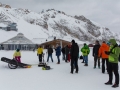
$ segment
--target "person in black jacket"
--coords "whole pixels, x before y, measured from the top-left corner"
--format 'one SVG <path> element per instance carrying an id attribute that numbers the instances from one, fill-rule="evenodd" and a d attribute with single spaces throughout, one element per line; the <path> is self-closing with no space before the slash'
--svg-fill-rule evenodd
<path id="1" fill-rule="evenodd" d="M 66 56 L 65 54 L 66 57 L 65 62 L 69 61 L 68 60 L 68 55 L 70 51 L 69 47 L 68 49 L 68 44 L 65 48 L 65 52 Z"/>
<path id="2" fill-rule="evenodd" d="M 71 59 L 71 72 L 69 72 L 73 74 L 74 67 L 74 65 L 76 69 L 76 73 L 78 73 L 78 60 L 79 48 L 77 44 L 76 42 L 75 44 L 75 40 L 72 40 L 71 53 L 70 51 Z"/>
<path id="3" fill-rule="evenodd" d="M 63 60 L 65 60 L 65 45 L 62 49 Z"/>
<path id="4" fill-rule="evenodd" d="M 53 62 L 52 54 L 53 52 L 53 50 L 50 45 L 47 50 L 48 54 L 47 63 L 49 61 L 49 57 L 51 57 L 51 61 Z"/>
<path id="5" fill-rule="evenodd" d="M 94 62 L 94 68 L 96 68 L 96 64 L 98 60 L 98 68 L 100 68 L 100 58 L 98 56 L 100 45 L 98 40 L 97 39 L 93 48 L 93 52 Z"/>

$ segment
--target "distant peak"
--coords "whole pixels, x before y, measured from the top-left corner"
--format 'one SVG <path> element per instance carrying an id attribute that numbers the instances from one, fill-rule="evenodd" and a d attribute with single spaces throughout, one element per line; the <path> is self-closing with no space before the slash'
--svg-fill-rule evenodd
<path id="1" fill-rule="evenodd" d="M 0 7 L 7 8 L 11 8 L 11 6 L 6 4 L 2 4 L 0 1 Z"/>

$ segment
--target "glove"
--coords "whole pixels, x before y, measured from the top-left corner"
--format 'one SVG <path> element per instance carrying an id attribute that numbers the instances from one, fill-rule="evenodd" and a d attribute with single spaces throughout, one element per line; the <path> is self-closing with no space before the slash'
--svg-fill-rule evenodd
<path id="1" fill-rule="evenodd" d="M 105 51 L 105 54 L 110 55 L 110 52 L 109 51 Z"/>

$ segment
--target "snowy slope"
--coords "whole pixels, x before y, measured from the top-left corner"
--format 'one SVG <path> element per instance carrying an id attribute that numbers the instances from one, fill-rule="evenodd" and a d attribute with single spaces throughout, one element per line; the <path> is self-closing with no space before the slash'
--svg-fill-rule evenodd
<path id="1" fill-rule="evenodd" d="M 14 70 L 9 69 L 6 63 L 0 61 L 0 90 L 112 90 L 114 89 L 110 86 L 112 85 L 104 85 L 104 83 L 108 81 L 108 76 L 107 72 L 104 74 L 103 75 L 101 69 L 95 68 L 97 69 L 93 69 L 94 61 L 92 55 L 92 49 L 91 52 L 89 56 L 89 66 L 87 67 L 83 66 L 85 65 L 81 63 L 83 61 L 81 60 L 80 59 L 78 63 L 79 67 L 79 72 L 78 74 L 74 73 L 73 75 L 71 74 L 70 73 L 70 63 L 64 63 L 66 62 L 61 59 L 61 64 L 59 65 L 55 64 L 57 63 L 57 59 L 55 55 L 55 53 L 53 53 L 53 58 L 54 62 L 52 63 L 50 59 L 49 61 L 49 65 L 53 68 L 52 70 L 44 71 L 43 71 L 41 67 L 37 67 L 37 65 L 34 65 L 38 63 L 38 58 L 36 54 L 36 52 L 25 51 L 21 51 L 22 56 L 21 58 L 22 62 L 30 64 L 35 64 L 30 68 L 25 69 L 21 68 L 18 68 Z M 0 58 L 4 56 L 5 57 L 12 58 L 14 51 L 0 51 Z M 47 59 L 47 57 L 45 53 L 45 62 Z M 114 90 L 119 90 L 120 88 L 120 87 L 119 87 Z M 113 84 L 114 82 L 115 78 L 114 80 L 113 78 Z M 120 66 L 119 69 L 120 71 Z M 62 58 L 61 56 L 60 58 Z"/>
<path id="2" fill-rule="evenodd" d="M 52 37 L 56 36 L 58 38 L 64 38 L 69 40 L 73 39 L 85 41 L 89 41 L 89 42 L 93 41 L 97 39 L 102 40 L 108 40 L 111 38 L 115 38 L 118 40 L 120 39 L 118 34 L 116 34 L 112 32 L 107 28 L 93 21 L 91 21 L 83 16 L 72 16 L 68 15 L 61 11 L 58 11 L 53 9 L 49 9 L 40 13 L 38 13 L 31 11 L 27 9 L 18 8 L 10 8 L 0 7 L 0 27 L 8 26 L 7 25 L 7 24 L 3 22 L 5 21 L 9 22 L 13 22 L 17 23 L 18 32 L 13 32 L 13 35 L 12 32 L 6 32 L 8 31 L 2 32 L 4 31 L 0 30 L 0 38 L 6 38 L 6 39 L 0 39 L 0 42 L 2 42 L 7 39 L 6 37 L 5 35 L 9 36 L 7 37 L 12 37 L 18 34 L 19 32 L 22 33 L 28 38 L 32 40 L 34 38 L 43 38 L 47 39 L 51 36 Z"/>

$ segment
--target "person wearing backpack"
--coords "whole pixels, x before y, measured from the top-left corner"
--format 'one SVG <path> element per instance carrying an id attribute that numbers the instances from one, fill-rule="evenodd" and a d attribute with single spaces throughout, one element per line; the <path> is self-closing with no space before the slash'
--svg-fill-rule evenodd
<path id="1" fill-rule="evenodd" d="M 90 50 L 87 44 L 85 42 L 84 45 L 81 49 L 82 55 L 83 53 L 83 58 L 85 62 L 85 65 L 83 66 L 88 66 L 88 56 L 90 52 Z"/>
<path id="2" fill-rule="evenodd" d="M 51 57 L 51 61 L 53 62 L 52 54 L 53 52 L 53 50 L 50 45 L 47 50 L 48 54 L 47 62 L 49 62 L 49 57 Z"/>
<path id="3" fill-rule="evenodd" d="M 119 78 L 118 65 L 118 60 L 120 52 L 120 50 L 117 43 L 116 43 L 115 39 L 111 39 L 109 40 L 110 44 L 110 50 L 109 51 L 105 51 L 106 54 L 109 55 L 109 78 L 108 82 L 104 83 L 107 85 L 112 85 L 112 86 L 112 87 L 117 88 L 115 87 L 119 87 Z M 113 77 L 113 73 L 114 71 L 115 79 L 115 84 L 114 82 L 113 86 L 112 83 Z"/>
<path id="4" fill-rule="evenodd" d="M 70 41 L 72 42 L 70 53 L 71 59 L 71 72 L 69 73 L 73 74 L 74 68 L 75 66 L 76 70 L 75 73 L 78 73 L 78 57 L 79 51 L 79 47 L 77 43 L 75 43 L 75 40 Z"/>

